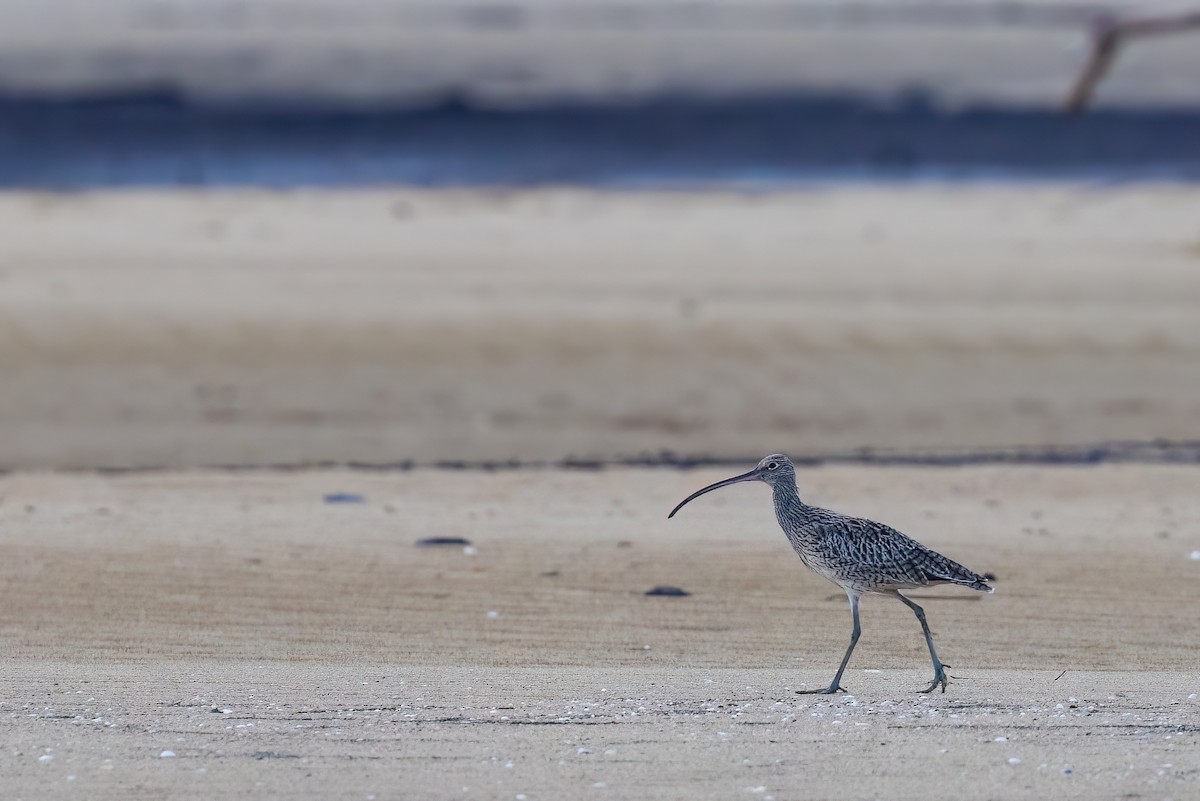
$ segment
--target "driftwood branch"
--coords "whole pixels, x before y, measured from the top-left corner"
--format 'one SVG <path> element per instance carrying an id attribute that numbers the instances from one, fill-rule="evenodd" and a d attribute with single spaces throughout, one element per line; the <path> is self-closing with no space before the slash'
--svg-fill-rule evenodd
<path id="1" fill-rule="evenodd" d="M 1087 106 L 1098 83 L 1109 70 L 1120 49 L 1128 40 L 1200 28 L 1200 11 L 1123 18 L 1102 18 L 1094 24 L 1092 34 L 1092 48 L 1090 56 L 1063 105 L 1067 112 L 1079 112 Z"/>

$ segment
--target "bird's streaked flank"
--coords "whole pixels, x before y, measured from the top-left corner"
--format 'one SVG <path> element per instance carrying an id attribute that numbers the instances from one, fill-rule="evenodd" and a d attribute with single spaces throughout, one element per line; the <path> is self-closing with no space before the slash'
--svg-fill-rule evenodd
<path id="1" fill-rule="evenodd" d="M 950 583 L 989 593 L 994 590 L 986 583 L 989 579 L 931 550 L 891 527 L 869 520 L 851 517 L 806 504 L 798 495 L 794 465 L 783 453 L 766 456 L 752 471 L 704 487 L 681 501 L 667 517 L 672 517 L 688 502 L 715 489 L 746 481 L 763 481 L 772 487 L 777 519 L 791 545 L 806 566 L 838 585 L 847 593 L 852 611 L 853 627 L 850 644 L 830 685 L 823 689 L 797 691 L 803 693 L 832 694 L 844 689 L 839 684 L 860 635 L 859 600 L 864 593 L 892 594 L 913 610 L 921 625 L 934 667 L 934 676 L 930 685 L 920 692 L 927 693 L 940 686 L 944 693 L 948 682 L 943 663 L 938 658 L 923 609 L 899 592 L 903 589 Z"/>

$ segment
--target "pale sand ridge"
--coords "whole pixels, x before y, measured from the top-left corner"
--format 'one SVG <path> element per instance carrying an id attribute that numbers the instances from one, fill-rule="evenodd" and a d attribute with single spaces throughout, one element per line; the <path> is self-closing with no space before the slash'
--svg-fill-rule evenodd
<path id="1" fill-rule="evenodd" d="M 1200 418 L 1200 192 L 1188 186 L 867 187 L 756 194 L 725 192 L 425 191 L 17 194 L 1 197 L 0 370 L 0 467 L 175 466 L 344 462 L 605 458 L 661 451 L 742 458 L 784 449 L 797 456 L 873 449 L 961 449 L 1196 438 Z"/>

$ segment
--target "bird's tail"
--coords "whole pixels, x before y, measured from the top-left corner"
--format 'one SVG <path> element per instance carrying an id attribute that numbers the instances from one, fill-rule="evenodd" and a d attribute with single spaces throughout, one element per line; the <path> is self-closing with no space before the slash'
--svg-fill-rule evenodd
<path id="1" fill-rule="evenodd" d="M 993 574 L 979 574 L 944 556 L 916 543 L 910 564 L 924 580 L 928 584 L 950 583 L 970 588 L 982 592 L 991 593 L 995 590 L 987 583 L 996 579 Z"/>
<path id="2" fill-rule="evenodd" d="M 979 574 L 952 560 L 942 557 L 936 563 L 927 565 L 924 571 L 930 583 L 950 583 L 987 593 L 994 593 L 994 588 L 988 583 L 996 580 L 995 575 L 990 573 L 984 574 Z"/>
<path id="3" fill-rule="evenodd" d="M 974 579 L 969 582 L 956 582 L 972 589 L 987 593 L 993 593 L 995 588 L 985 582 L 991 582 L 996 580 L 995 574 L 990 573 L 984 574 L 974 574 Z"/>
<path id="4" fill-rule="evenodd" d="M 994 592 L 994 588 L 988 583 L 996 580 L 995 575 L 991 573 L 981 574 L 976 573 L 960 565 L 955 564 L 956 567 L 960 568 L 961 573 L 953 578 L 949 579 L 952 583 L 989 594 Z"/>

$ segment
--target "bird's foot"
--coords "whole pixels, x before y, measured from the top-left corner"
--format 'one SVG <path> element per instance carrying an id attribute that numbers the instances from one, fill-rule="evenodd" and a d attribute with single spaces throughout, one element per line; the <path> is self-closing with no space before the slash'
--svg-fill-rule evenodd
<path id="1" fill-rule="evenodd" d="M 940 665 L 931 683 L 927 688 L 918 691 L 919 693 L 926 694 L 930 693 L 940 685 L 942 694 L 945 692 L 949 682 L 949 678 Z"/>
<path id="2" fill-rule="evenodd" d="M 849 692 L 839 685 L 832 684 L 827 688 L 799 690 L 795 691 L 798 694 L 835 694 L 838 692 Z"/>

